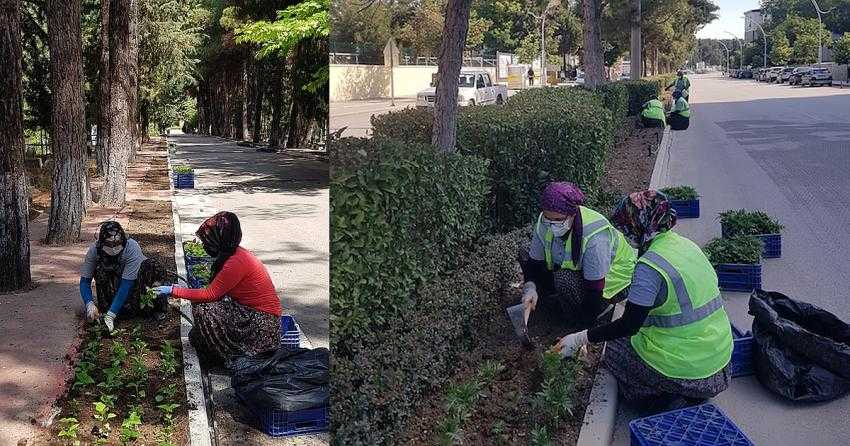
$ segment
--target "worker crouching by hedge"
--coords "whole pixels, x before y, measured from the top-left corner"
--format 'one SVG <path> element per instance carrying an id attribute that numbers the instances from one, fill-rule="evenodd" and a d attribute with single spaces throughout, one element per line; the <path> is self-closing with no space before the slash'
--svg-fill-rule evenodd
<path id="1" fill-rule="evenodd" d="M 236 215 L 230 212 L 220 212 L 205 221 L 196 233 L 206 251 L 214 260 L 211 270 L 211 281 L 208 287 L 203 289 L 191 289 L 174 286 L 163 286 L 158 289 L 158 293 L 192 301 L 194 325 L 189 334 L 190 341 L 206 363 L 230 365 L 229 360 L 236 356 L 251 356 L 280 347 L 280 328 L 281 305 L 273 283 L 264 265 L 253 253 L 239 246 L 242 236 L 240 223 Z"/>
<path id="2" fill-rule="evenodd" d="M 554 346 L 564 357 L 571 356 L 585 343 L 607 342 L 603 364 L 618 380 L 620 392 L 625 400 L 651 409 L 670 409 L 692 404 L 715 396 L 728 387 L 731 377 L 729 365 L 733 346 L 730 323 L 724 308 L 715 271 L 699 247 L 671 230 L 676 222 L 675 212 L 664 194 L 651 190 L 633 193 L 623 199 L 615 210 L 612 222 L 639 251 L 640 256 L 633 276 L 624 315 L 609 324 L 565 336 Z"/>
<path id="3" fill-rule="evenodd" d="M 666 125 L 664 107 L 663 103 L 657 99 L 653 99 L 642 104 L 641 117 L 642 124 L 646 128 L 664 128 Z"/>
<path id="4" fill-rule="evenodd" d="M 536 309 L 538 295 L 557 304 L 565 317 L 583 327 L 589 327 L 613 303 L 625 298 L 636 259 L 635 251 L 628 244 L 621 233 L 614 228 L 603 215 L 582 205 L 585 196 L 577 186 L 567 182 L 556 182 L 548 184 L 541 197 L 541 212 L 533 226 L 533 236 L 527 259 L 520 259 L 525 279 L 522 301 L 524 305 L 532 310 Z M 571 271 L 581 271 L 583 279 L 581 293 L 575 293 Z M 574 300 L 577 294 L 580 301 Z"/>
<path id="5" fill-rule="evenodd" d="M 679 91 L 674 91 L 672 95 L 674 101 L 673 102 L 672 107 L 667 119 L 670 125 L 672 130 L 686 130 L 689 126 L 690 114 L 690 110 L 688 102 Z"/>
<path id="6" fill-rule="evenodd" d="M 114 330 L 115 319 L 120 315 L 144 315 L 155 314 L 158 319 L 163 319 L 167 311 L 167 302 L 165 298 L 156 299 L 150 308 L 141 308 L 141 295 L 150 287 L 173 279 L 175 274 L 167 272 L 159 261 L 145 256 L 138 242 L 127 236 L 119 222 L 106 220 L 100 227 L 97 240 L 88 250 L 82 267 L 79 288 L 85 311 L 86 318 L 90 322 L 97 321 L 103 313 L 103 321 L 110 333 Z M 97 295 L 96 302 L 92 293 L 91 284 L 94 279 Z"/>

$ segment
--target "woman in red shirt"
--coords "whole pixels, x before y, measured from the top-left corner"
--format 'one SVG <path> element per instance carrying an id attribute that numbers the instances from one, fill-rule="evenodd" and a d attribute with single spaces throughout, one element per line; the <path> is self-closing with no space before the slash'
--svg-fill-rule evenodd
<path id="1" fill-rule="evenodd" d="M 159 287 L 160 294 L 169 294 L 192 302 L 194 325 L 189 334 L 190 342 L 206 361 L 227 364 L 232 357 L 246 355 L 251 356 L 265 351 L 277 349 L 280 344 L 280 328 L 281 305 L 268 272 L 260 260 L 251 252 L 239 246 L 242 236 L 240 224 L 236 215 L 230 212 L 220 212 L 205 221 L 196 233 L 206 251 L 214 260 L 211 270 L 211 282 L 207 288 L 193 289 L 178 287 Z"/>

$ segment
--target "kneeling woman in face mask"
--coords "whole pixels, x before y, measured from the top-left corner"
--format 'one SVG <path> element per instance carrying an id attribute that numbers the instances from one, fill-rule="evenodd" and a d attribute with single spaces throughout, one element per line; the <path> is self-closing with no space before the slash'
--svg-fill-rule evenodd
<path id="1" fill-rule="evenodd" d="M 729 366 L 733 345 L 730 323 L 724 308 L 715 271 L 701 249 L 693 242 L 671 230 L 676 222 L 675 212 L 664 194 L 653 190 L 633 193 L 623 199 L 614 212 L 612 222 L 640 251 L 623 316 L 609 324 L 564 336 L 555 347 L 564 357 L 571 356 L 585 343 L 608 342 L 602 364 L 617 378 L 620 393 L 626 401 L 656 410 L 673 409 L 711 398 L 727 388 L 731 378 Z"/>
<path id="2" fill-rule="evenodd" d="M 539 296 L 560 308 L 563 316 L 584 328 L 589 327 L 611 304 L 623 299 L 630 282 L 636 259 L 635 251 L 603 215 L 583 205 L 584 195 L 578 187 L 569 182 L 555 182 L 548 185 L 542 194 L 541 205 L 542 211 L 533 227 L 533 235 L 527 261 L 521 261 L 525 282 L 522 300 L 527 309 L 534 310 Z M 577 294 L 573 286 L 574 271 L 580 271 L 583 278 L 581 288 Z"/>
<path id="3" fill-rule="evenodd" d="M 196 233 L 207 253 L 214 258 L 210 285 L 203 289 L 192 289 L 174 286 L 163 286 L 158 289 L 158 293 L 192 301 L 194 325 L 189 334 L 190 341 L 204 360 L 214 364 L 227 363 L 233 356 L 252 355 L 279 348 L 280 344 L 280 329 L 281 303 L 267 269 L 253 253 L 239 246 L 242 236 L 240 223 L 236 215 L 230 212 L 220 212 L 205 221 Z"/>
<path id="4" fill-rule="evenodd" d="M 86 317 L 90 321 L 96 321 L 103 312 L 103 320 L 110 332 L 114 329 L 114 321 L 119 314 L 131 315 L 142 314 L 149 311 L 154 313 L 160 320 L 167 312 L 167 301 L 164 297 L 155 301 L 152 309 L 141 309 L 140 304 L 140 296 L 150 287 L 174 277 L 165 270 L 159 262 L 144 255 L 140 246 L 136 241 L 128 237 L 119 223 L 115 221 L 107 221 L 101 225 L 96 243 L 88 249 L 81 271 L 80 293 L 85 306 Z M 94 278 L 97 291 L 97 301 L 93 299 L 91 283 Z"/>

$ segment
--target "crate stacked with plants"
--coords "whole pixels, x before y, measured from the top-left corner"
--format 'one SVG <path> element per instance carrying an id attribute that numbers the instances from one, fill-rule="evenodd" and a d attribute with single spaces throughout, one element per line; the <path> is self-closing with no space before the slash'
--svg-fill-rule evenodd
<path id="1" fill-rule="evenodd" d="M 210 282 L 212 263 L 199 263 L 195 264 L 190 267 L 187 267 L 187 281 L 190 288 L 202 288 L 207 286 Z"/>
<path id="2" fill-rule="evenodd" d="M 212 259 L 206 252 L 203 247 L 202 243 L 196 240 L 190 240 L 183 243 L 184 258 L 186 267 L 189 268 L 194 265 L 200 263 L 211 263 Z"/>
<path id="3" fill-rule="evenodd" d="M 750 292 L 756 289 L 762 289 L 761 275 L 762 271 L 761 254 L 763 250 L 762 240 L 752 235 L 739 235 L 728 238 L 715 238 L 703 247 L 704 252 L 716 270 L 720 289 L 726 291 Z"/>
<path id="4" fill-rule="evenodd" d="M 777 258 L 781 257 L 781 232 L 784 228 L 776 219 L 761 211 L 748 211 L 744 209 L 730 210 L 720 213 L 721 233 L 724 238 L 733 237 L 739 235 L 752 235 L 757 237 L 763 241 L 764 245 L 764 250 L 762 254 L 763 258 Z"/>
<path id="5" fill-rule="evenodd" d="M 194 188 L 194 171 L 192 167 L 185 165 L 177 165 L 172 168 L 174 183 L 174 188 L 179 189 L 190 189 Z"/>
<path id="6" fill-rule="evenodd" d="M 74 380 L 67 395 L 63 397 L 58 421 L 52 427 L 53 434 L 58 438 L 58 444 L 72 445 L 87 444 L 100 445 L 127 444 L 147 444 L 161 446 L 174 446 L 185 442 L 186 411 L 181 402 L 186 398 L 177 371 L 180 367 L 179 352 L 168 340 L 157 342 L 151 337 L 158 333 L 145 333 L 139 324 L 131 330 L 117 329 L 110 338 L 100 324 L 87 329 L 82 351 L 74 368 Z"/>
<path id="7" fill-rule="evenodd" d="M 672 208 L 676 210 L 677 218 L 698 218 L 700 215 L 699 196 L 695 188 L 689 185 L 683 185 L 679 186 L 670 186 L 659 190 L 666 195 L 670 201 Z"/>

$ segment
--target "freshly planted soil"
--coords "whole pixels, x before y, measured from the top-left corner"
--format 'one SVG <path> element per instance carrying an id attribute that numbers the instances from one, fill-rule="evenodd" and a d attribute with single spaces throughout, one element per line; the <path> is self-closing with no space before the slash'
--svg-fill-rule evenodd
<path id="1" fill-rule="evenodd" d="M 479 345 L 461 358 L 455 372 L 448 382 L 463 383 L 474 377 L 483 361 L 496 360 L 506 368 L 485 391 L 463 427 L 463 445 L 506 445 L 529 444 L 531 430 L 542 420 L 535 412 L 532 402 L 535 393 L 540 390 L 542 375 L 539 369 L 541 354 L 555 344 L 558 338 L 578 330 L 554 310 L 548 312 L 539 302 L 537 311 L 533 312 L 528 323 L 529 333 L 535 347 L 527 349 L 517 340 L 507 316 L 481 329 Z M 626 133 L 609 155 L 605 168 L 605 186 L 607 190 L 625 193 L 648 188 L 662 131 L 659 129 L 636 129 Z M 575 387 L 572 415 L 560 423 L 557 430 L 551 434 L 552 445 L 571 445 L 577 442 L 602 350 L 602 345 L 594 345 L 582 351 L 576 359 L 581 364 L 574 379 Z M 415 416 L 411 418 L 399 444 L 432 445 L 439 441 L 438 424 L 446 416 L 444 388 L 435 388 L 421 404 Z M 522 293 L 518 288 L 502 296 L 501 307 L 506 308 L 519 302 Z"/>

